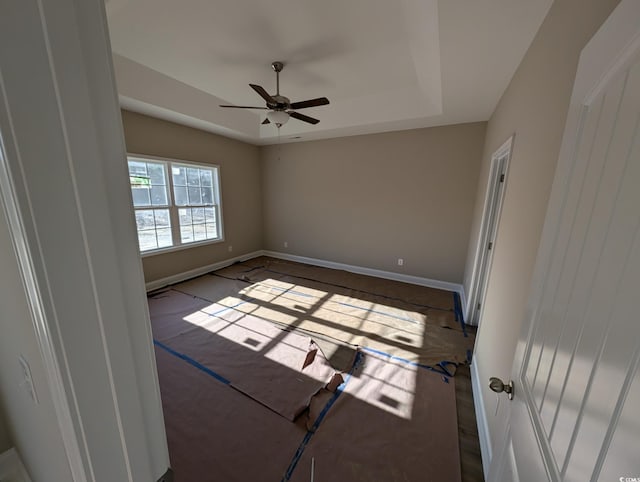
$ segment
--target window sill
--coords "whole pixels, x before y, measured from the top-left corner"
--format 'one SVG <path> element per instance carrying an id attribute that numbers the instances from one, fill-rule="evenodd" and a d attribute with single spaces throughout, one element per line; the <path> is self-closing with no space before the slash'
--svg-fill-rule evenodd
<path id="1" fill-rule="evenodd" d="M 163 248 L 142 252 L 140 254 L 141 258 L 144 258 L 173 252 L 203 246 L 221 243 L 224 242 L 224 237 L 221 238 L 196 242 Z"/>

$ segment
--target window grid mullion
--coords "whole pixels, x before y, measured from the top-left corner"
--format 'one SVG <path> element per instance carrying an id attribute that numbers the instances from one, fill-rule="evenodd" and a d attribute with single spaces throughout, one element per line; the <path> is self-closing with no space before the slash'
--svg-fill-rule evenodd
<path id="1" fill-rule="evenodd" d="M 174 246 L 178 246 L 182 245 L 178 207 L 175 202 L 174 186 L 173 182 L 172 163 L 166 163 L 165 167 L 167 172 L 167 182 L 169 189 L 168 199 L 170 205 L 169 209 L 171 225 L 172 240 Z"/>

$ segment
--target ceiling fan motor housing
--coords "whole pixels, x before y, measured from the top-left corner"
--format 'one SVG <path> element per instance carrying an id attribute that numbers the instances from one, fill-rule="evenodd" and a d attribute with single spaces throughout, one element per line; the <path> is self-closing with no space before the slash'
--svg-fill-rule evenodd
<path id="1" fill-rule="evenodd" d="M 281 111 L 288 110 L 290 107 L 290 99 L 284 96 L 278 95 L 272 95 L 273 99 L 277 101 L 275 103 L 267 102 L 267 106 L 271 109 Z"/>

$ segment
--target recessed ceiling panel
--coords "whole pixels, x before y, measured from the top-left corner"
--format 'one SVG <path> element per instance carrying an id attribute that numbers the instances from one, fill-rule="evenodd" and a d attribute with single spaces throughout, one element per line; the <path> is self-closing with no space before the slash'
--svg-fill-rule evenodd
<path id="1" fill-rule="evenodd" d="M 118 88 L 125 107 L 172 120 L 190 118 L 201 127 L 260 144 L 276 141 L 279 131 L 272 125 L 260 126 L 266 112 L 218 108 L 218 103 L 263 106 L 265 102 L 249 87 L 249 83 L 260 84 L 272 95 L 276 90 L 276 77 L 269 64 L 276 59 L 286 64 L 280 78 L 280 92 L 294 102 L 324 96 L 330 99 L 331 105 L 306 109 L 302 113 L 321 119 L 315 126 L 292 119 L 282 128 L 283 137 L 302 135 L 303 139 L 372 132 L 488 118 L 487 105 L 494 107 L 502 91 L 486 96 L 487 85 L 472 86 L 473 93 L 455 91 L 469 88 L 469 81 L 449 77 L 446 69 L 458 76 L 461 68 L 454 59 L 442 58 L 444 52 L 454 57 L 475 44 L 474 33 L 489 30 L 491 26 L 476 25 L 464 16 L 465 8 L 452 12 L 450 3 L 478 3 L 461 0 L 442 2 L 435 0 L 274 0 L 267 2 L 256 0 L 180 0 L 107 0 L 107 8 Z M 525 49 L 512 47 L 507 58 L 500 61 L 507 66 L 493 70 L 504 86 L 503 77 L 512 74 Z M 464 75 L 472 79 L 477 77 L 478 64 L 487 59 L 475 57 Z M 475 94 L 481 99 L 461 108 L 454 100 L 461 95 L 468 97 Z M 529 29 L 535 33 L 542 15 L 538 14 Z M 534 34 L 528 33 L 519 43 L 527 46 Z M 490 6 L 504 1 L 492 0 L 483 2 Z M 452 38 L 452 33 L 462 34 L 461 38 Z"/>

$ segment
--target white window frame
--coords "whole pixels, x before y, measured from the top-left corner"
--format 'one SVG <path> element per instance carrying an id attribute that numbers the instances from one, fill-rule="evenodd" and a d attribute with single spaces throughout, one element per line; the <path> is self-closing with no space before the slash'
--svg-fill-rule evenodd
<path id="1" fill-rule="evenodd" d="M 127 169 L 129 161 L 137 159 L 163 163 L 167 179 L 168 201 L 168 206 L 156 206 L 142 207 L 138 209 L 169 209 L 173 246 L 141 251 L 138 246 L 139 255 L 143 258 L 196 247 L 224 242 L 224 229 L 221 184 L 221 170 L 219 165 L 185 160 L 127 152 Z M 191 207 L 175 205 L 175 195 L 173 181 L 172 164 L 179 166 L 196 167 L 214 170 L 213 183 L 214 209 L 217 214 L 219 237 L 215 239 L 211 239 L 182 243 L 181 239 L 178 209 Z M 135 215 L 136 208 L 131 199 L 131 205 Z"/>

